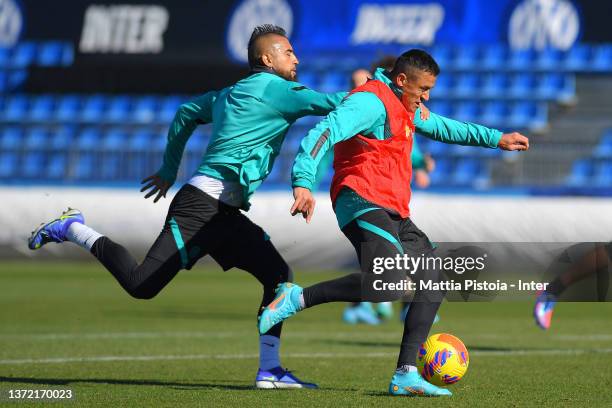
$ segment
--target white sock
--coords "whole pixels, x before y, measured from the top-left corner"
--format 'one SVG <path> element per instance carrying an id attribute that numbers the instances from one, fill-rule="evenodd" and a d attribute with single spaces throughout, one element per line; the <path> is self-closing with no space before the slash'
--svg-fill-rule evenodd
<path id="1" fill-rule="evenodd" d="M 280 366 L 279 352 L 280 342 L 280 338 L 274 336 L 268 335 L 261 335 L 259 339 L 260 349 L 260 363 L 259 368 L 263 370 L 269 370 L 276 367 Z"/>
<path id="2" fill-rule="evenodd" d="M 410 365 L 402 365 L 402 366 L 397 368 L 397 371 L 405 373 L 416 372 L 418 371 L 416 366 Z"/>
<path id="3" fill-rule="evenodd" d="M 299 296 L 299 301 L 301 310 L 303 310 L 305 307 L 305 302 L 303 294 L 303 291 Z"/>
<path id="4" fill-rule="evenodd" d="M 66 239 L 90 251 L 92 247 L 96 240 L 104 236 L 91 228 L 81 223 L 77 222 L 73 222 L 69 227 L 66 234 Z"/>

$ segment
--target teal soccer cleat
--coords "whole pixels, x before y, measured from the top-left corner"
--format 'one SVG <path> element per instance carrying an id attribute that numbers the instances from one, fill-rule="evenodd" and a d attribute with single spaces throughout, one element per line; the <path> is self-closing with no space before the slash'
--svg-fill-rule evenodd
<path id="1" fill-rule="evenodd" d="M 343 314 L 343 320 L 345 323 L 352 324 L 362 323 L 370 325 L 376 325 L 380 324 L 380 320 L 375 310 L 370 302 L 362 302 L 355 306 L 351 305 L 347 306 Z"/>
<path id="2" fill-rule="evenodd" d="M 84 218 L 81 212 L 76 209 L 68 208 L 60 217 L 42 224 L 32 232 L 31 236 L 28 241 L 28 247 L 32 250 L 38 249 L 50 242 L 60 243 L 65 241 L 67 231 L 70 225 L 75 222 L 84 223 Z"/>
<path id="3" fill-rule="evenodd" d="M 263 311 L 259 319 L 259 333 L 264 334 L 270 330 L 275 325 L 285 320 L 295 314 L 302 309 L 299 298 L 303 290 L 300 286 L 286 281 L 285 283 L 279 284 L 276 290 L 276 297 Z"/>
<path id="4" fill-rule="evenodd" d="M 393 306 L 392 302 L 380 302 L 382 303 L 377 303 L 375 306 L 376 312 L 380 320 L 388 320 L 392 318 L 394 313 Z"/>
<path id="5" fill-rule="evenodd" d="M 393 395 L 418 396 L 434 397 L 439 396 L 452 396 L 452 393 L 448 390 L 434 385 L 428 382 L 417 372 L 406 372 L 396 371 L 389 386 L 389 393 Z"/>

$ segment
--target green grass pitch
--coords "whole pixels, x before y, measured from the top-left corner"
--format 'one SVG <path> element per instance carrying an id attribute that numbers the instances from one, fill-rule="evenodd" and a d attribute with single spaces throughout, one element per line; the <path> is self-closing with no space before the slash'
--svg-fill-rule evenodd
<path id="1" fill-rule="evenodd" d="M 257 367 L 257 343 L 255 312 L 260 296 L 260 285 L 246 273 L 236 270 L 225 273 L 201 267 L 181 272 L 157 298 L 147 301 L 132 300 L 100 265 L 93 263 L 49 263 L 21 261 L 0 263 L 0 404 L 16 405 L 6 400 L 8 389 L 72 388 L 76 399 L 52 406 L 303 406 L 439 406 L 446 407 L 477 406 L 612 406 L 612 304 L 560 304 L 555 312 L 552 331 L 543 332 L 535 327 L 531 315 L 532 303 L 444 303 L 440 311 L 441 321 L 431 332 L 449 332 L 463 339 L 470 352 L 470 366 L 464 379 L 450 388 L 455 396 L 447 399 L 389 397 L 386 392 L 394 367 L 402 328 L 396 318 L 378 327 L 348 326 L 340 322 L 343 304 L 325 305 L 300 314 L 285 324 L 282 350 L 283 364 L 305 379 L 319 383 L 321 390 L 255 390 L 252 385 Z M 335 274 L 296 272 L 296 282 L 310 283 L 329 278 Z"/>

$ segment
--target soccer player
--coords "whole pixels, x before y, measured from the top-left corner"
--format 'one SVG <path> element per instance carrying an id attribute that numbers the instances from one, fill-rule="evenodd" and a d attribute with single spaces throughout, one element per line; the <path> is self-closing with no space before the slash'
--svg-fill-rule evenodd
<path id="1" fill-rule="evenodd" d="M 551 325 L 554 308 L 558 299 L 568 287 L 592 275 L 596 275 L 598 301 L 605 301 L 609 289 L 612 260 L 612 241 L 606 244 L 600 243 L 583 243 L 574 245 L 563 251 L 550 267 L 556 269 L 568 264 L 570 265 L 549 284 L 545 290 L 538 293 L 534 307 L 533 314 L 536 325 L 544 330 L 548 330 Z M 583 248 L 591 245 L 595 246 L 585 252 Z M 574 256 L 576 252 L 580 256 Z"/>
<path id="2" fill-rule="evenodd" d="M 234 267 L 250 272 L 263 286 L 262 306 L 273 301 L 275 285 L 291 280 L 291 271 L 262 228 L 252 222 L 240 210 L 249 210 L 249 199 L 270 172 L 288 129 L 298 118 L 308 115 L 325 115 L 340 103 L 346 93 L 324 94 L 313 91 L 296 82 L 298 60 L 282 28 L 267 24 L 255 28 L 248 44 L 248 56 L 251 73 L 235 84 L 219 91 L 212 91 L 180 106 L 168 131 L 168 141 L 160 170 L 143 181 L 146 199 L 155 195 L 154 202 L 165 196 L 169 188 L 175 181 L 184 148 L 191 134 L 198 125 L 212 122 L 212 136 L 199 168 L 193 176 L 178 192 L 172 201 L 162 231 L 140 265 L 124 247 L 86 225 L 81 211 L 70 209 L 58 218 L 42 225 L 33 232 L 29 242 L 30 249 L 37 249 L 50 242 L 71 241 L 90 251 L 130 295 L 139 299 L 150 299 L 157 295 L 181 269 L 190 269 L 198 259 L 208 254 L 226 271 Z M 281 367 L 279 356 L 281 325 L 277 325 L 260 338 L 260 363 L 255 385 L 260 388 L 315 388 L 314 384 L 303 382 Z"/>
<path id="3" fill-rule="evenodd" d="M 381 302 L 373 305 L 369 302 L 354 302 L 345 308 L 343 312 L 343 321 L 350 324 L 363 323 L 373 325 L 379 324 L 381 320 L 389 320 L 393 315 L 393 307 L 391 302 Z M 415 136 L 413 143 L 411 154 L 411 161 L 413 173 L 413 182 L 419 187 L 424 189 L 429 187 L 430 183 L 429 173 L 433 171 L 435 167 L 435 161 L 429 154 L 425 155 L 421 152 Z M 392 70 L 396 60 L 396 57 L 388 55 L 379 59 L 372 64 L 370 71 L 362 68 L 354 70 L 351 76 L 352 89 L 365 84 L 368 80 L 372 79 L 373 74 L 378 68 L 382 68 L 388 71 Z M 403 301 L 400 316 L 400 321 L 404 322 L 409 306 L 408 302 Z M 422 104 L 419 109 L 421 119 L 426 120 L 429 116 L 429 110 Z M 317 170 L 317 177 L 320 177 L 321 170 L 321 165 L 329 156 L 333 156 L 331 148 L 321 162 Z M 437 314 L 434 323 L 440 319 Z"/>
<path id="4" fill-rule="evenodd" d="M 414 130 L 437 141 L 510 150 L 527 150 L 529 145 L 526 137 L 518 133 L 507 134 L 475 124 L 455 121 L 431 113 L 425 122 L 415 112 L 423 101 L 427 101 L 439 73 L 439 67 L 432 57 L 422 50 L 411 50 L 398 57 L 392 71 L 377 70 L 373 80 L 352 91 L 343 103 L 318 124 L 303 140 L 293 168 L 292 179 L 295 200 L 291 213 L 311 213 L 314 201 L 309 190 L 313 180 L 317 162 L 326 150 L 334 146 L 334 176 L 331 188 L 331 197 L 339 226 L 356 250 L 363 271 L 304 288 L 292 283 L 280 284 L 275 300 L 261 313 L 259 331 L 264 333 L 276 324 L 304 309 L 328 302 L 393 301 L 403 296 L 407 270 L 394 264 L 380 271 L 380 260 L 394 259 L 405 254 L 411 257 L 430 256 L 434 248 L 426 235 L 411 221 L 409 209 L 411 172 L 410 155 Z M 388 389 L 392 395 L 417 395 L 434 396 L 451 395 L 450 391 L 430 384 L 421 377 L 416 368 L 417 349 L 427 336 L 443 296 L 440 291 L 419 289 L 418 282 L 428 279 L 440 280 L 439 272 L 421 270 L 411 277 L 417 284 L 413 302 L 406 317 L 397 367 Z"/>

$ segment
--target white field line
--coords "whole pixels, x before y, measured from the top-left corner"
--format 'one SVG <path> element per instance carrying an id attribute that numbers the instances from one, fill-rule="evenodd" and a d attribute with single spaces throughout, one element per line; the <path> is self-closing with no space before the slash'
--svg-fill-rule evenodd
<path id="1" fill-rule="evenodd" d="M 585 340 L 594 341 L 601 341 L 612 340 L 612 334 L 592 334 L 583 336 L 579 335 L 566 335 L 557 335 L 552 338 L 556 340 L 573 341 L 581 341 Z"/>
<path id="2" fill-rule="evenodd" d="M 54 364 L 71 363 L 114 362 L 141 361 L 145 362 L 154 361 L 202 360 L 241 360 L 254 359 L 258 358 L 258 354 L 196 354 L 194 355 L 165 355 L 131 356 L 101 356 L 79 357 L 42 358 L 36 359 L 16 359 L 0 360 L 0 365 Z M 603 354 L 607 354 L 612 353 L 612 348 L 604 349 L 553 349 L 531 350 L 510 350 L 474 351 L 469 354 L 473 356 L 525 356 L 548 355 L 578 355 L 590 353 Z M 284 354 L 284 358 L 388 358 L 395 357 L 397 353 L 383 352 L 375 352 L 371 353 L 292 353 Z"/>
<path id="3" fill-rule="evenodd" d="M 175 338 L 226 338 L 248 336 L 256 336 L 256 331 L 205 332 L 195 331 L 185 332 L 125 332 L 71 333 L 44 333 L 40 334 L 30 333 L 0 333 L 0 341 L 13 341 L 17 340 L 38 341 L 77 340 L 152 339 Z M 282 335 L 286 338 L 319 338 L 324 339 L 328 338 L 375 339 L 401 339 L 401 333 L 387 332 L 369 333 L 343 332 L 327 333 L 292 331 L 288 331 Z M 587 334 L 583 335 L 565 334 L 559 334 L 553 335 L 541 333 L 532 333 L 536 337 L 545 336 L 547 340 L 566 341 L 612 341 L 612 334 Z M 509 336 L 492 333 L 481 333 L 465 336 L 469 339 L 505 339 Z"/>

